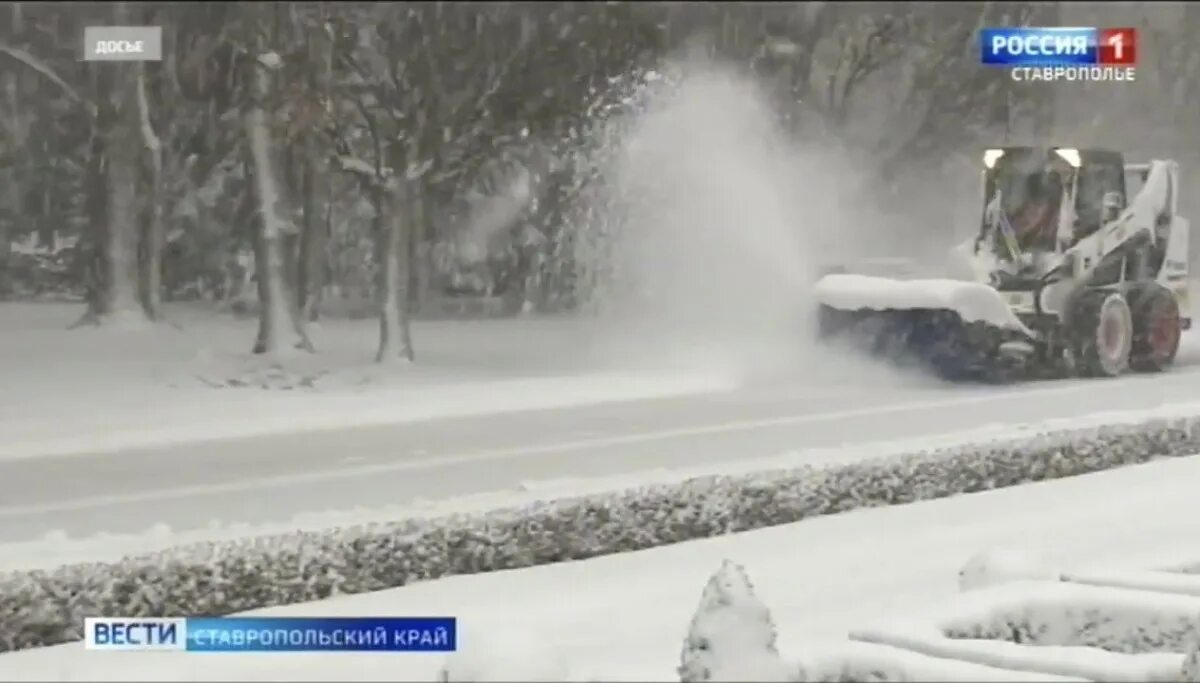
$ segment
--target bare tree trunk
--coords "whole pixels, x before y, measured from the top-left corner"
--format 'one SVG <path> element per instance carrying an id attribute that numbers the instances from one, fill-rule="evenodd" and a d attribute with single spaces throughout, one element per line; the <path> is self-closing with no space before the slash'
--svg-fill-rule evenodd
<path id="1" fill-rule="evenodd" d="M 138 244 L 136 190 L 138 181 L 137 172 L 137 145 L 133 143 L 127 114 L 121 112 L 121 121 L 116 123 L 105 145 L 107 165 L 105 176 L 107 192 L 109 198 L 105 237 L 106 285 L 96 312 L 99 317 L 142 314 L 138 293 L 138 277 L 137 248 Z"/>
<path id="2" fill-rule="evenodd" d="M 306 133 L 303 146 L 304 163 L 302 184 L 303 202 L 303 223 L 299 247 L 297 285 L 297 294 L 301 320 L 308 321 L 314 320 L 321 290 L 324 285 L 323 275 L 327 241 L 325 214 L 320 205 L 320 178 L 317 146 L 312 134 Z"/>
<path id="3" fill-rule="evenodd" d="M 147 315 L 153 320 L 161 318 L 162 282 L 162 256 L 164 244 L 162 180 L 163 153 L 161 142 L 155 133 L 150 118 L 149 105 L 146 93 L 144 63 L 139 63 L 137 86 L 139 121 L 143 146 L 149 157 L 149 170 L 147 208 L 147 215 L 142 236 L 141 290 L 143 306 Z"/>
<path id="4" fill-rule="evenodd" d="M 147 317 L 139 296 L 138 250 L 139 240 L 137 195 L 139 152 L 139 121 L 137 105 L 137 65 L 132 63 L 104 65 L 111 68 L 94 70 L 94 92 L 97 105 L 94 122 L 95 130 L 89 176 L 89 195 L 97 211 L 91 214 L 99 236 L 92 262 L 87 265 L 91 272 L 87 311 L 78 324 L 97 324 L 110 320 L 144 321 Z M 125 3 L 119 1 L 114 7 L 114 19 L 119 23 L 127 18 Z"/>
<path id="5" fill-rule="evenodd" d="M 319 315 L 318 309 L 326 283 L 326 267 L 328 259 L 328 242 L 332 235 L 331 228 L 333 197 L 331 169 L 324 168 L 321 142 L 316 132 L 304 132 L 303 144 L 304 164 L 302 185 L 304 194 L 303 216 L 304 220 L 300 249 L 299 302 L 300 316 L 303 321 L 315 321 Z M 307 44 L 309 58 L 314 68 L 313 90 L 318 96 L 323 114 L 331 112 L 333 104 L 333 46 L 329 35 L 322 30 L 310 34 Z M 328 25 L 328 8 L 321 4 L 319 8 L 323 25 Z"/>
<path id="6" fill-rule="evenodd" d="M 102 224 L 102 278 L 85 319 L 96 324 L 109 318 L 146 319 L 139 296 L 137 207 L 138 157 L 139 148 L 137 126 L 135 64 L 118 64 L 108 78 L 101 78 L 102 111 L 99 120 L 103 160 L 102 180 L 106 203 Z"/>
<path id="7" fill-rule="evenodd" d="M 103 246 L 105 239 L 104 221 L 108 211 L 108 199 L 105 188 L 105 179 L 103 170 L 104 144 L 99 130 L 94 129 L 89 144 L 85 181 L 85 215 L 90 216 L 90 222 L 81 239 L 81 247 L 77 252 L 77 267 L 79 275 L 85 286 L 87 308 L 85 314 L 75 325 L 96 323 L 96 312 L 101 304 L 102 293 L 105 287 Z M 99 121 L 93 123 L 98 129 Z"/>
<path id="8" fill-rule="evenodd" d="M 312 304 L 308 320 L 313 321 L 318 320 L 320 308 L 331 283 L 331 268 L 329 244 L 334 234 L 334 213 L 335 203 L 334 181 L 332 173 L 327 173 L 324 184 L 326 200 L 322 221 L 322 236 L 325 246 L 320 252 L 320 258 L 318 264 L 319 272 L 317 276 L 319 286 L 314 289 Z"/>
<path id="9" fill-rule="evenodd" d="M 5 74 L 3 84 L 6 110 L 4 115 L 9 117 L 16 134 L 22 139 L 11 141 L 15 152 L 0 177 L 0 181 L 4 186 L 4 204 L 7 215 L 0 223 L 0 299 L 5 298 L 11 291 L 10 275 L 12 258 L 11 250 L 16 228 L 24 213 L 23 190 L 25 186 L 21 177 L 22 162 L 26 158 L 25 143 L 25 125 L 19 101 L 18 90 L 18 71 L 9 69 Z M 20 3 L 15 3 L 12 11 L 14 28 L 19 30 L 20 12 Z"/>
<path id="10" fill-rule="evenodd" d="M 373 189 L 373 202 L 375 206 L 375 219 L 377 258 L 379 269 L 378 292 L 380 311 L 380 340 L 376 361 L 382 363 L 404 360 L 412 361 L 414 357 L 409 330 L 406 306 L 407 292 L 407 274 L 405 269 L 409 248 L 403 217 L 404 204 L 397 195 L 406 182 L 400 178 L 392 188 L 377 182 Z"/>
<path id="11" fill-rule="evenodd" d="M 14 161 L 0 176 L 0 181 L 5 187 L 5 205 L 8 215 L 0 221 L 0 300 L 6 299 L 11 290 L 10 277 L 11 268 L 13 231 L 16 222 L 21 214 L 21 187 L 18 180 L 18 173 Z"/>
<path id="12" fill-rule="evenodd" d="M 401 355 L 410 362 L 416 358 L 411 336 L 411 298 L 409 294 L 410 276 L 413 272 L 413 243 L 410 238 L 411 222 L 404 222 L 403 217 L 409 214 L 399 211 L 394 211 L 398 222 L 393 228 L 399 233 L 396 238 L 398 250 L 396 256 L 399 272 L 397 278 L 400 290 L 395 294 L 400 308 L 399 327 L 401 338 Z M 413 202 L 414 198 L 414 187 L 412 182 L 401 177 L 398 188 L 404 191 L 399 200 L 403 205 L 424 206 Z M 423 216 L 418 213 L 417 219 Z"/>
<path id="13" fill-rule="evenodd" d="M 418 310 L 424 298 L 423 286 L 424 280 L 421 276 L 424 265 L 421 261 L 421 246 L 427 239 L 428 228 L 427 223 L 427 212 L 424 193 L 418 188 L 410 192 L 407 201 L 410 218 L 406 247 L 407 253 L 407 295 L 405 300 L 409 311 Z"/>
<path id="14" fill-rule="evenodd" d="M 292 307 L 286 287 L 284 244 L 285 226 L 276 209 L 279 195 L 272 169 L 268 123 L 263 107 L 270 90 L 268 66 L 257 58 L 250 66 L 251 103 L 244 118 L 245 133 L 249 142 L 256 194 L 259 207 L 259 219 L 255 252 L 260 301 L 260 325 L 253 352 L 275 355 L 281 351 L 290 331 L 298 332 L 300 337 L 298 347 L 311 350 L 311 344 L 292 315 Z"/>

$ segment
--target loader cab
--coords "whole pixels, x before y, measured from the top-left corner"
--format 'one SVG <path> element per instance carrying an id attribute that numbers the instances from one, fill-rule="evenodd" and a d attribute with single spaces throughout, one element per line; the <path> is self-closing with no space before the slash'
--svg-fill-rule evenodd
<path id="1" fill-rule="evenodd" d="M 1055 251 L 1064 191 L 1073 182 L 1073 167 L 1051 149 L 1027 147 L 1011 147 L 1000 150 L 989 150 L 985 157 L 983 230 L 991 232 L 996 242 L 997 253 L 1007 257 L 1014 257 L 1019 254 Z"/>
<path id="2" fill-rule="evenodd" d="M 1125 206 L 1125 166 L 1121 153 L 1104 150 L 1079 150 L 1070 148 L 1009 147 L 985 151 L 983 222 L 980 235 L 993 234 L 995 252 L 1006 259 L 1016 252 L 1027 254 L 1058 251 L 1097 231 L 1105 223 L 1115 218 Z"/>

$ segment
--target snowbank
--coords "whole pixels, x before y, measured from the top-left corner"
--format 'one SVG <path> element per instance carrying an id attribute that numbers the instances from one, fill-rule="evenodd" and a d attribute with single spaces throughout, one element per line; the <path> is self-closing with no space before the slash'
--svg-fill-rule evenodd
<path id="1" fill-rule="evenodd" d="M 833 274 L 821 278 L 816 285 L 816 298 L 820 304 L 845 311 L 926 309 L 955 311 L 968 322 L 981 322 L 1018 331 L 1032 336 L 1032 332 L 1019 320 L 996 290 L 984 284 L 948 279 L 929 279 L 901 280 L 849 274 Z"/>
<path id="2" fill-rule="evenodd" d="M 999 683 L 1033 681 L 1052 683 L 1056 681 L 1084 681 L 1081 677 L 1063 676 L 983 665 L 961 660 L 928 656 L 911 650 L 879 644 L 856 641 L 823 645 L 823 653 L 805 659 L 802 664 L 810 676 L 805 680 L 827 682 L 874 681 L 987 682 Z"/>
<path id="3" fill-rule="evenodd" d="M 1064 676 L 1078 680 L 1105 681 L 1116 683 L 1143 681 L 1149 683 L 1177 680 L 1183 663 L 1183 655 L 1174 653 L 1122 654 L 1086 647 L 1043 646 L 1034 648 L 1004 641 L 939 639 L 933 635 L 896 630 L 910 627 L 910 624 L 894 624 L 891 631 L 856 631 L 851 636 L 864 642 L 883 643 L 927 656 L 992 667 L 997 669 L 1022 671 L 1031 676 Z"/>
<path id="4" fill-rule="evenodd" d="M 989 666 L 1086 678 L 1098 681 L 1151 681 L 1178 680 L 1185 653 L 1200 636 L 1200 597 L 1053 581 L 1019 581 L 963 594 L 957 599 L 910 618 L 889 620 L 850 632 L 853 639 L 907 648 L 926 655 L 959 659 Z"/>

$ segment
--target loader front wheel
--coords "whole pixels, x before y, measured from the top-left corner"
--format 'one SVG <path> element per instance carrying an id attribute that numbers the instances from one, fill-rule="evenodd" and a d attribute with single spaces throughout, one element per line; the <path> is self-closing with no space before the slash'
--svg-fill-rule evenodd
<path id="1" fill-rule="evenodd" d="M 1174 360 L 1179 347 L 1182 331 L 1179 306 L 1174 293 L 1155 282 L 1130 292 L 1129 300 L 1132 311 L 1134 334 L 1130 362 L 1132 369 L 1141 372 L 1161 372 L 1170 367 Z"/>
<path id="2" fill-rule="evenodd" d="M 1113 377 L 1121 375 L 1129 368 L 1134 335 L 1133 319 L 1129 304 L 1121 293 L 1101 290 L 1084 291 L 1075 304 L 1075 310 L 1071 320 L 1072 353 L 1078 374 L 1093 377 Z"/>

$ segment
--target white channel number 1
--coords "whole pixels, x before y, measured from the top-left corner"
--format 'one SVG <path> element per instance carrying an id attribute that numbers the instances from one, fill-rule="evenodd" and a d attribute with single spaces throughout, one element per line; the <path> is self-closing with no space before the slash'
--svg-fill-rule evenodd
<path id="1" fill-rule="evenodd" d="M 1123 57 L 1123 33 L 1114 33 L 1108 37 L 1107 42 L 1113 49 L 1114 57 L 1117 61 L 1121 61 Z"/>

